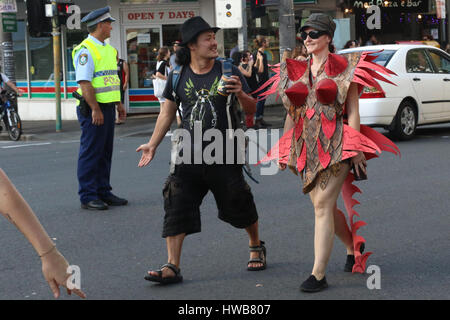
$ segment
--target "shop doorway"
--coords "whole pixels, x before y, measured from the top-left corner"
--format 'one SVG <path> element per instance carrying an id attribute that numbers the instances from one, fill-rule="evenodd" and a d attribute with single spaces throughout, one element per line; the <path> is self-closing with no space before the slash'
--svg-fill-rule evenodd
<path id="1" fill-rule="evenodd" d="M 157 98 L 153 94 L 153 88 L 152 75 L 156 68 L 158 50 L 161 46 L 162 40 L 162 33 L 161 26 L 155 26 L 135 27 L 124 27 L 126 43 L 126 53 L 130 71 L 128 97 L 128 113 L 132 113 L 155 112 L 159 111 L 160 105 Z"/>
<path id="2" fill-rule="evenodd" d="M 167 24 L 169 25 L 147 26 L 129 26 L 124 28 L 124 37 L 126 40 L 126 49 L 127 59 L 130 69 L 129 89 L 126 97 L 127 113 L 138 113 L 159 112 L 160 106 L 158 99 L 154 95 L 152 76 L 156 72 L 157 57 L 159 48 L 166 45 L 170 50 L 173 55 L 173 43 L 177 40 L 182 40 L 179 32 L 180 24 Z"/>

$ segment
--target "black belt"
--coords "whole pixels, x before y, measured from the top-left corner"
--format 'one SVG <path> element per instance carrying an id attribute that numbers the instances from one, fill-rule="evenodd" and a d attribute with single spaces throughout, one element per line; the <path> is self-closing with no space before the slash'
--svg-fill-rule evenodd
<path id="1" fill-rule="evenodd" d="M 110 107 L 114 108 L 116 104 L 117 103 L 98 103 L 101 108 L 106 108 Z"/>

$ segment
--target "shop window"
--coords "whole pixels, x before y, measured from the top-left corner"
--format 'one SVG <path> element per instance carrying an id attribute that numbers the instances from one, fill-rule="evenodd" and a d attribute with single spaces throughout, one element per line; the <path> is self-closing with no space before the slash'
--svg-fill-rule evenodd
<path id="1" fill-rule="evenodd" d="M 15 68 L 15 75 L 16 81 L 27 81 L 26 66 L 26 53 L 25 38 L 26 34 L 25 29 L 25 21 L 17 21 L 17 32 L 12 32 L 14 52 Z"/>
<path id="2" fill-rule="evenodd" d="M 72 58 L 73 49 L 77 46 L 88 36 L 88 32 L 84 30 L 68 30 L 67 28 L 66 35 L 66 62 L 67 60 L 66 69 L 66 81 L 75 81 L 76 79 L 75 74 L 75 70 Z"/>
<path id="3" fill-rule="evenodd" d="M 53 81 L 54 78 L 53 75 L 54 64 L 53 59 L 53 41 L 52 37 L 41 37 L 37 38 L 31 37 L 29 38 L 30 58 L 30 75 L 32 81 Z"/>
<path id="4" fill-rule="evenodd" d="M 130 70 L 130 89 L 149 88 L 153 88 L 152 79 L 152 75 L 156 69 L 158 51 L 160 47 L 160 28 L 130 28 L 126 30 L 127 50 L 127 59 Z"/>

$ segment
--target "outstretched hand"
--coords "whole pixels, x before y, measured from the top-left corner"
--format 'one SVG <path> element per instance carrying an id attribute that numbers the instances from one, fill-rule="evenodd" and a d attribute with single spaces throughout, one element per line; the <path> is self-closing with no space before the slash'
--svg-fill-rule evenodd
<path id="1" fill-rule="evenodd" d="M 152 160 L 155 154 L 156 149 L 149 146 L 149 144 L 143 144 L 136 149 L 136 152 L 138 152 L 142 151 L 142 155 L 140 160 L 138 164 L 138 167 L 143 167 L 148 165 Z"/>

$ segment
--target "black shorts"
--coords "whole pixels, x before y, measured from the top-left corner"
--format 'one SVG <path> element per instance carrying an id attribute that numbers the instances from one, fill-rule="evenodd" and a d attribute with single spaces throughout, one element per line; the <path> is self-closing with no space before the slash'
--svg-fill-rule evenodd
<path id="1" fill-rule="evenodd" d="M 252 193 L 250 188 L 243 176 L 241 165 L 193 165 L 183 164 L 175 167 L 175 173 L 169 176 L 166 181 L 163 188 L 164 204 L 165 213 L 163 231 L 162 237 L 173 236 L 183 233 L 189 234 L 196 233 L 201 231 L 200 211 L 200 206 L 205 196 L 210 189 L 215 198 L 218 209 L 218 218 L 237 228 L 245 228 L 250 226 L 258 220 L 257 212 Z"/>

